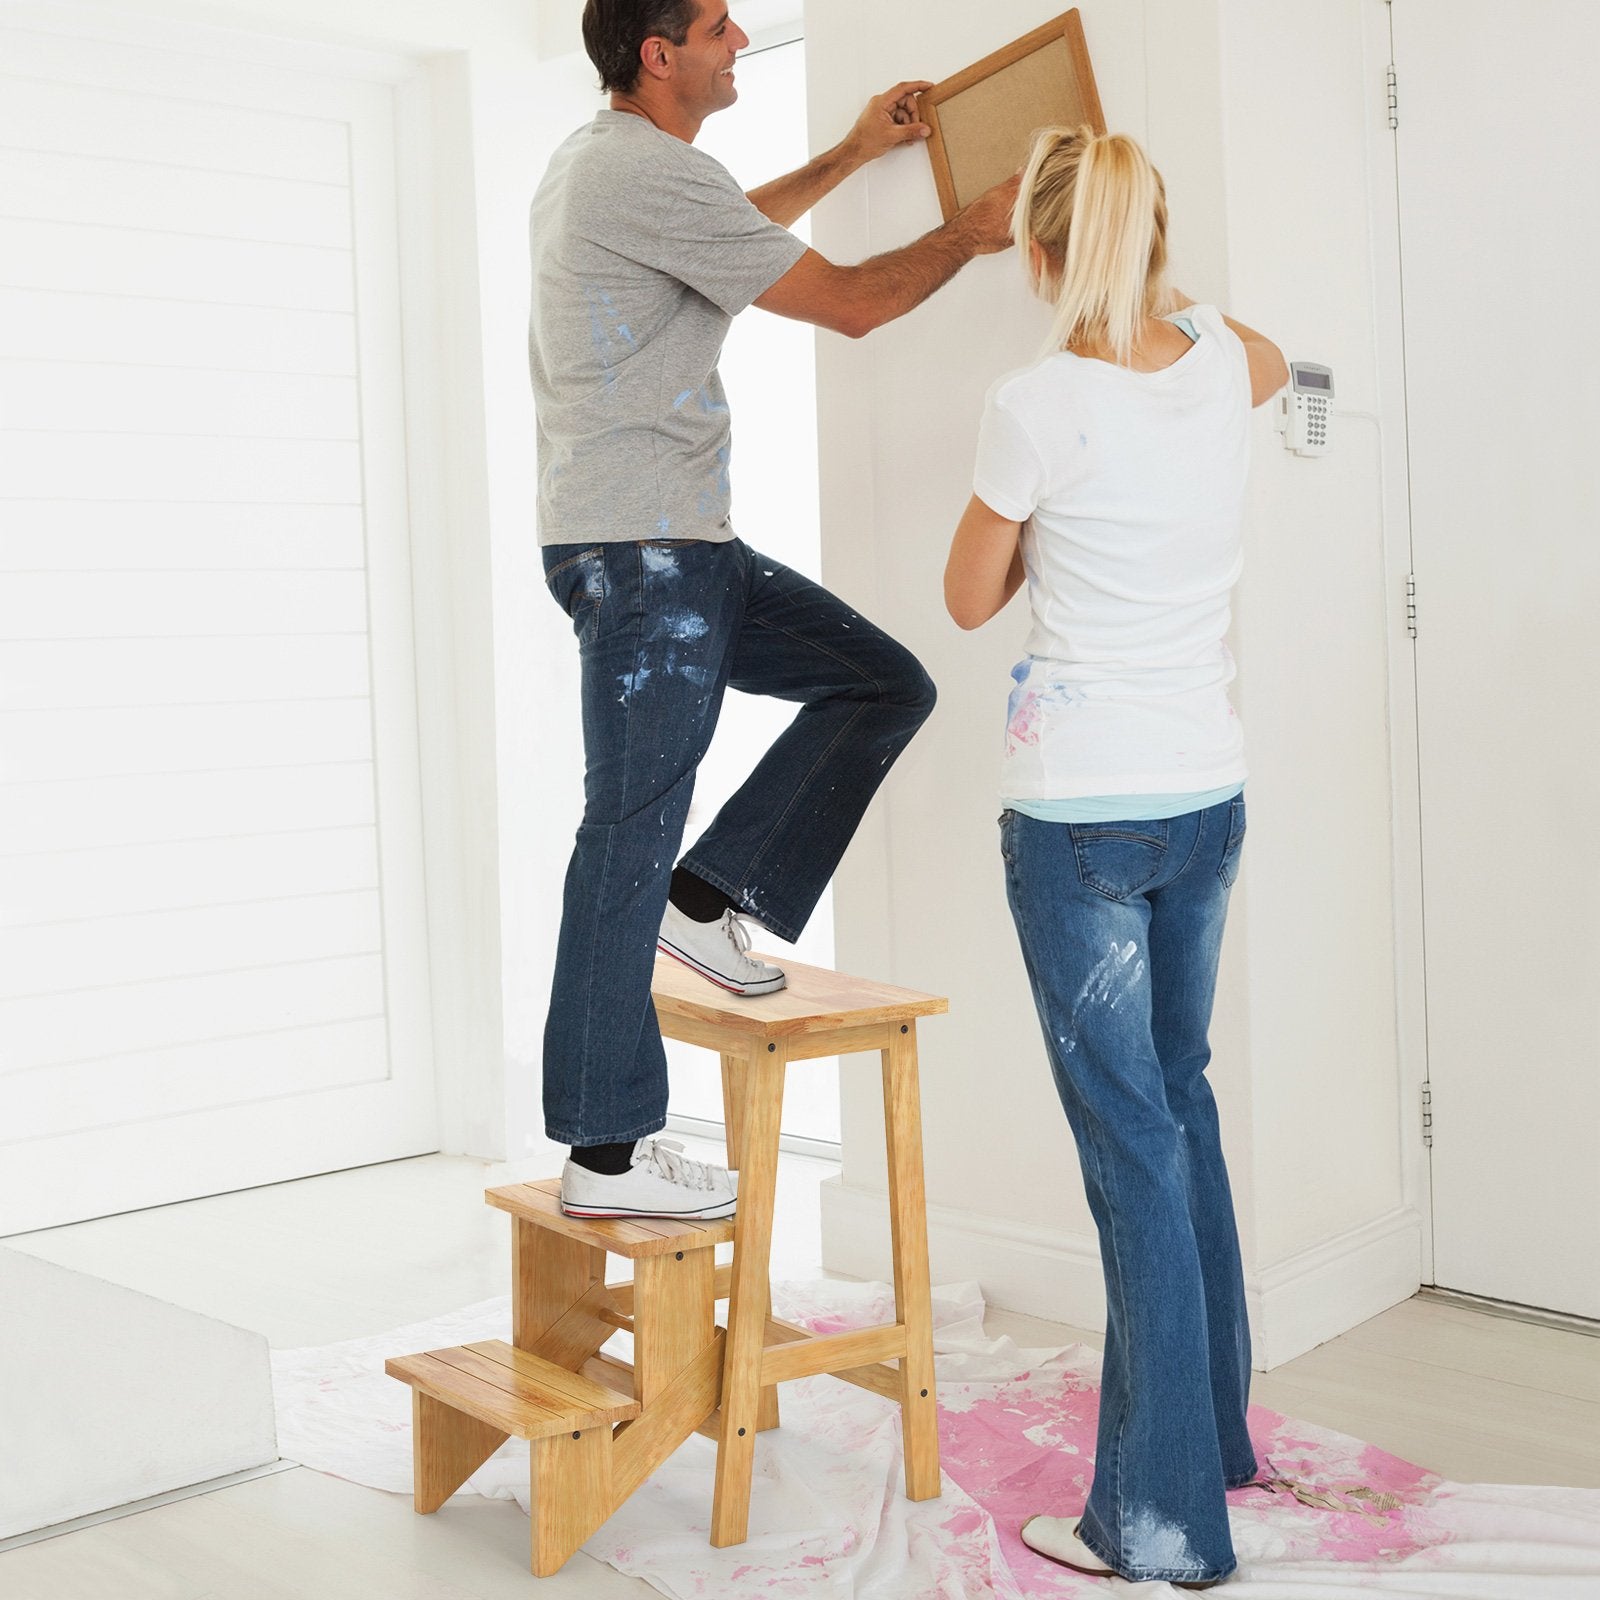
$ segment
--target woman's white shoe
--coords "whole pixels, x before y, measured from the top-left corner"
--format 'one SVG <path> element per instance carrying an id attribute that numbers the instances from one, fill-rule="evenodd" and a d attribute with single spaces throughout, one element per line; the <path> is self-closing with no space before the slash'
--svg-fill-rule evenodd
<path id="1" fill-rule="evenodd" d="M 1116 1576 L 1115 1571 L 1086 1546 L 1077 1535 L 1077 1519 L 1037 1514 L 1024 1522 L 1020 1531 L 1021 1540 L 1029 1548 L 1051 1560 L 1078 1572 L 1094 1576 Z"/>
<path id="2" fill-rule="evenodd" d="M 1024 1522 L 1019 1533 L 1025 1546 L 1048 1559 L 1083 1575 L 1102 1577 L 1119 1576 L 1116 1572 L 1083 1543 L 1077 1534 L 1078 1519 L 1038 1515 Z M 1223 1579 L 1191 1581 L 1167 1579 L 1172 1587 L 1185 1590 L 1199 1590 L 1217 1586 Z"/>

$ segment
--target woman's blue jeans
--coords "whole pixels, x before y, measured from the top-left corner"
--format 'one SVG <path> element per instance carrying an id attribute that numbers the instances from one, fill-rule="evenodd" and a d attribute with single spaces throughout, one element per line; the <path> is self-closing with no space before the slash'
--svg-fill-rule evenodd
<path id="1" fill-rule="evenodd" d="M 545 1042 L 543 1093 L 547 1135 L 558 1142 L 582 1146 L 639 1138 L 664 1126 L 668 1097 L 667 1064 L 650 994 L 656 942 L 699 763 L 709 747 L 726 688 L 797 702 L 801 709 L 681 862 L 783 938 L 797 939 L 887 771 L 933 709 L 935 686 L 912 654 L 823 587 L 735 539 L 724 543 L 674 540 L 550 546 L 543 550 L 547 586 L 573 623 L 580 649 L 586 807 L 567 875 Z"/>
<path id="2" fill-rule="evenodd" d="M 1009 897 L 1056 1084 L 1076 1142 L 1087 1196 L 1099 1233 L 1106 1290 L 1107 1322 L 1094 1479 L 1079 1529 L 1084 1543 L 1123 1576 L 1134 1581 L 1219 1578 L 1236 1567 L 1223 1491 L 1253 1479 L 1257 1464 L 1245 1423 L 1251 1362 L 1240 1252 L 1215 1103 L 1205 1072 L 1210 1056 L 1208 1033 L 1227 904 L 1246 829 L 1244 797 L 1163 821 L 1048 823 L 1008 809 L 1000 821 Z"/>

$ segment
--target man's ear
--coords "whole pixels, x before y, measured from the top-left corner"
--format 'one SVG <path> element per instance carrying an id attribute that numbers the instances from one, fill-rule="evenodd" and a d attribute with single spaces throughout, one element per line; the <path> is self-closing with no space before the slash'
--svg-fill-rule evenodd
<path id="1" fill-rule="evenodd" d="M 672 61 L 668 41 L 658 36 L 652 36 L 644 40 L 640 48 L 641 65 L 644 72 L 660 81 L 671 75 Z"/>

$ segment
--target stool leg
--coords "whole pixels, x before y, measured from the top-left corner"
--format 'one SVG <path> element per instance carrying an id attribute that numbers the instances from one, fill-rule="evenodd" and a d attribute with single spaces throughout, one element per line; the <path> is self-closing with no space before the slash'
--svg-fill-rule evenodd
<path id="1" fill-rule="evenodd" d="M 552 1576 L 613 1512 L 612 1432 L 609 1426 L 597 1425 L 573 1434 L 565 1433 L 532 1441 L 530 1469 L 532 1510 L 531 1525 L 531 1566 L 537 1577 Z"/>
<path id="2" fill-rule="evenodd" d="M 714 1251 L 706 1249 L 637 1259 L 635 1264 L 634 1331 L 634 1369 L 636 1398 L 646 1409 L 656 1402 L 715 1337 L 713 1286 Z"/>
<path id="3" fill-rule="evenodd" d="M 461 1485 L 508 1438 L 507 1434 L 413 1388 L 414 1507 L 418 1513 L 429 1513 L 442 1506 Z"/>
<path id="4" fill-rule="evenodd" d="M 722 1053 L 720 1059 L 725 1118 L 725 1141 L 729 1168 L 736 1171 L 741 1168 L 744 1137 L 747 1097 L 746 1091 L 749 1074 L 749 1058 L 741 1055 Z"/>
<path id="5" fill-rule="evenodd" d="M 585 1310 L 569 1316 L 605 1277 L 605 1251 L 518 1218 L 512 1218 L 513 1344 L 518 1349 L 543 1354 L 575 1369 L 616 1331 Z M 556 1348 L 541 1352 L 540 1345 L 560 1325 Z"/>
<path id="6" fill-rule="evenodd" d="M 719 1548 L 743 1542 L 747 1535 L 754 1446 L 760 1411 L 760 1373 L 765 1341 L 769 1287 L 768 1276 L 785 1063 L 784 1043 L 780 1039 L 757 1051 L 745 1066 L 747 1080 L 740 1177 L 710 1544 Z"/>
<path id="7" fill-rule="evenodd" d="M 900 1362 L 901 1394 L 906 1492 L 913 1502 L 938 1497 L 941 1491 L 937 1415 L 916 1037 L 914 1020 L 890 1032 L 890 1047 L 882 1052 L 890 1211 L 897 1319 L 906 1329 L 907 1354 Z"/>
<path id="8" fill-rule="evenodd" d="M 721 1057 L 726 1142 L 729 1168 L 738 1172 L 742 1164 L 747 1095 L 746 1088 L 750 1062 L 747 1057 L 724 1053 Z M 781 1422 L 778 1386 L 771 1385 L 762 1388 L 759 1414 L 756 1426 L 758 1432 L 777 1428 Z M 764 1314 L 770 1318 L 770 1285 Z"/>

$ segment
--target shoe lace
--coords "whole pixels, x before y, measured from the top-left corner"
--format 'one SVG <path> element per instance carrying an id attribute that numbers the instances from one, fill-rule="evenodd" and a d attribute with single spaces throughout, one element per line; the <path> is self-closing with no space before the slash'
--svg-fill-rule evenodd
<path id="1" fill-rule="evenodd" d="M 746 955 L 752 944 L 752 936 L 747 926 L 738 914 L 731 908 L 724 912 L 723 927 L 734 947 L 742 955 Z"/>
<path id="2" fill-rule="evenodd" d="M 659 1176 L 672 1183 L 691 1190 L 710 1190 L 716 1187 L 716 1180 L 719 1169 L 710 1164 L 687 1157 L 681 1142 L 667 1139 L 642 1140 L 634 1155 L 632 1165 L 646 1164 Z"/>

